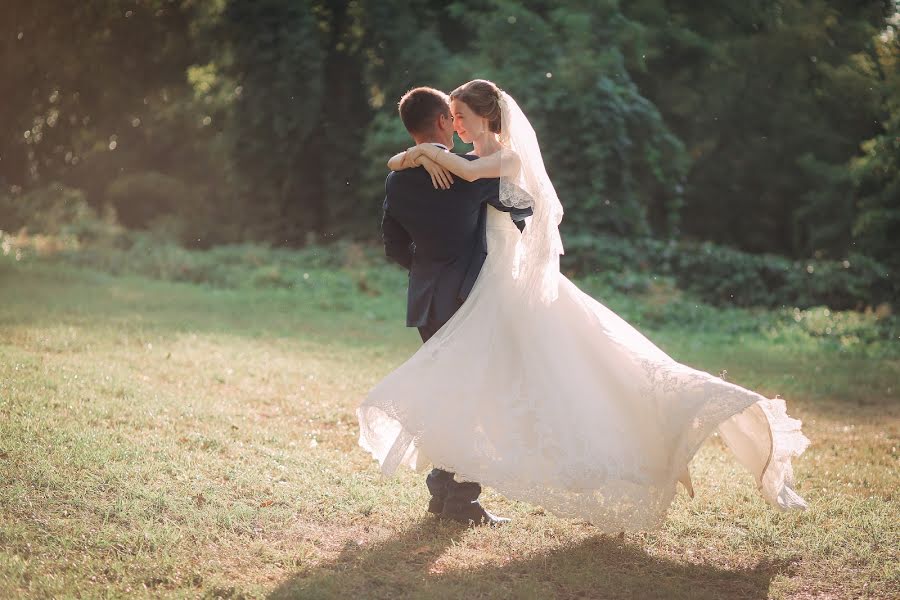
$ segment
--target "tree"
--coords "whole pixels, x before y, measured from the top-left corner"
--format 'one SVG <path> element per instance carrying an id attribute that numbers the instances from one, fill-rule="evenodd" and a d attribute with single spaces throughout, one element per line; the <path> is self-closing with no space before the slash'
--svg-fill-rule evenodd
<path id="1" fill-rule="evenodd" d="M 885 115 L 882 120 L 883 128 L 879 134 L 862 144 L 863 154 L 850 162 L 850 173 L 853 178 L 857 215 L 852 229 L 854 249 L 880 260 L 892 270 L 895 278 L 900 275 L 900 255 L 898 243 L 900 239 L 900 10 L 893 15 L 890 24 L 878 38 L 877 63 L 882 77 Z"/>
<path id="2" fill-rule="evenodd" d="M 97 181 L 110 177 L 133 162 L 127 155 L 139 148 L 145 161 L 154 149 L 153 136 L 147 129 L 150 113 L 174 102 L 189 91 L 183 72 L 195 57 L 188 31 L 192 17 L 189 1 L 150 0 L 139 3 L 96 0 L 64 6 L 48 0 L 11 0 L 5 7 L 7 14 L 0 29 L 0 45 L 2 57 L 0 92 L 4 99 L 4 135 L 0 147 L 0 179 L 10 185 L 25 187 L 65 178 L 96 193 L 104 187 Z"/>
<path id="3" fill-rule="evenodd" d="M 669 131 L 656 107 L 642 95 L 628 73 L 622 48 L 633 34 L 634 24 L 623 16 L 617 1 L 567 3 L 563 8 L 552 2 L 531 2 L 528 7 L 506 0 L 491 0 L 478 11 L 461 2 L 451 5 L 451 12 L 469 24 L 473 38 L 466 54 L 466 79 L 481 77 L 491 78 L 516 98 L 536 128 L 547 168 L 565 208 L 568 232 L 608 231 L 624 235 L 671 235 L 677 232 L 681 180 L 688 161 L 680 141 Z"/>
<path id="4" fill-rule="evenodd" d="M 874 40 L 892 9 L 890 0 L 875 2 L 772 0 L 751 3 L 723 0 L 700 4 L 678 0 L 636 0 L 625 5 L 625 14 L 642 25 L 642 33 L 628 64 L 640 88 L 659 109 L 694 159 L 687 183 L 684 231 L 695 238 L 715 240 L 753 251 L 776 251 L 804 257 L 818 251 L 837 256 L 846 251 L 852 219 L 847 178 L 839 173 L 827 174 L 827 166 L 842 165 L 857 153 L 859 141 L 877 133 L 880 101 L 870 56 Z"/>

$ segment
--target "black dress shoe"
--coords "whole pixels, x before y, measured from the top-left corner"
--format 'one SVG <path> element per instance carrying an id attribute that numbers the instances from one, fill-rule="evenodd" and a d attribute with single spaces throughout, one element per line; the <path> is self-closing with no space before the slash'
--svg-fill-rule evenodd
<path id="1" fill-rule="evenodd" d="M 490 513 L 483 508 L 477 500 L 472 502 L 462 503 L 445 503 L 443 510 L 440 514 L 440 518 L 452 520 L 467 524 L 496 526 L 510 521 L 510 519 L 496 516 Z"/>
<path id="2" fill-rule="evenodd" d="M 445 502 L 444 498 L 441 498 L 433 495 L 430 499 L 428 507 L 428 512 L 438 515 L 442 513 L 444 508 Z"/>
<path id="3" fill-rule="evenodd" d="M 427 510 L 433 514 L 440 515 L 443 510 L 445 501 L 448 494 L 448 490 L 451 485 L 458 485 L 454 480 L 454 473 L 435 468 L 431 472 L 426 479 L 426 484 L 431 496 Z M 477 498 L 477 493 L 471 498 Z"/>

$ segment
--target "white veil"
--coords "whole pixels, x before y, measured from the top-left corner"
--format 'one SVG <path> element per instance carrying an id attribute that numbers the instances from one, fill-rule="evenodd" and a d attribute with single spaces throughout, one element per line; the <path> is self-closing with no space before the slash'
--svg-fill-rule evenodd
<path id="1" fill-rule="evenodd" d="M 563 215 L 563 209 L 546 171 L 534 129 L 514 99 L 505 92 L 501 92 L 500 100 L 501 112 L 501 127 L 500 140 L 505 153 L 512 151 L 518 159 L 519 165 L 500 178 L 499 198 L 504 205 L 519 208 L 531 205 L 535 214 L 526 220 L 526 226 L 517 248 L 514 275 L 529 302 L 537 298 L 547 305 L 558 297 L 559 257 L 564 252 L 558 228 Z"/>

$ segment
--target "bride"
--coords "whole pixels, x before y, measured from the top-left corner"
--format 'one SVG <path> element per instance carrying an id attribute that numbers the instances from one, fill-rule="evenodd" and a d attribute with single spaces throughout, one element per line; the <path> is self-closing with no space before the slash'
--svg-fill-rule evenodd
<path id="1" fill-rule="evenodd" d="M 492 487 L 509 498 L 537 504 L 560 516 L 586 519 L 604 531 L 646 530 L 660 527 L 680 481 L 694 495 L 687 467 L 702 443 L 716 429 L 739 462 L 752 474 L 764 499 L 783 510 L 807 507 L 793 488 L 792 458 L 801 454 L 809 442 L 800 430 L 800 422 L 787 416 L 784 400 L 771 399 L 675 361 L 613 312 L 584 293 L 559 272 L 559 256 L 563 251 L 558 229 L 563 210 L 545 170 L 534 130 L 514 100 L 490 81 L 474 80 L 459 87 L 449 95 L 455 131 L 464 142 L 473 144 L 477 160 L 467 160 L 431 144 L 420 144 L 390 160 L 394 170 L 424 162 L 437 186 L 448 186 L 453 175 L 468 180 L 500 177 L 499 194 L 502 204 L 518 208 L 530 204 L 534 212 L 521 233 L 503 211 L 487 206 L 488 255 L 470 296 L 454 316 L 405 363 L 380 382 L 358 408 L 361 446 L 373 454 L 385 475 L 392 475 L 401 464 L 420 471 L 431 465 L 455 474 L 458 481 L 477 481 Z"/>

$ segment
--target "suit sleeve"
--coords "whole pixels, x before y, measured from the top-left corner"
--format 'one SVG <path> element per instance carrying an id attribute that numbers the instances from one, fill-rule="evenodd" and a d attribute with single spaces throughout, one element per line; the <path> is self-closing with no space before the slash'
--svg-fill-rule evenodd
<path id="1" fill-rule="evenodd" d="M 390 179 L 386 183 L 386 197 L 383 205 L 382 236 L 386 256 L 390 259 L 409 270 L 412 264 L 413 250 L 412 238 L 399 222 L 390 214 L 389 195 Z"/>

